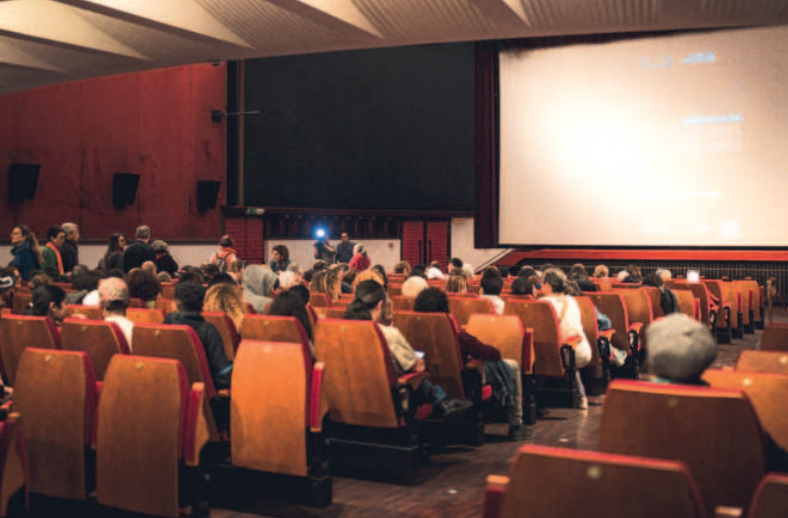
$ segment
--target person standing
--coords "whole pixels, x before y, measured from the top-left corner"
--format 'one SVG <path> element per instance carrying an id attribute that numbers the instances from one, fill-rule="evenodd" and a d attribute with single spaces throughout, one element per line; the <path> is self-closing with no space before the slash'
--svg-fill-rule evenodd
<path id="1" fill-rule="evenodd" d="M 314 258 L 318 260 L 323 260 L 328 265 L 334 264 L 334 259 L 336 255 L 336 249 L 330 245 L 328 233 L 326 233 L 315 242 L 313 246 L 314 248 Z"/>
<path id="2" fill-rule="evenodd" d="M 149 244 L 151 235 L 151 231 L 149 227 L 145 225 L 137 226 L 136 233 L 136 241 L 126 247 L 123 257 L 123 267 L 125 274 L 135 268 L 139 268 L 147 261 L 156 262 L 156 255 L 154 250 Z"/>
<path id="3" fill-rule="evenodd" d="M 238 258 L 237 253 L 233 247 L 234 241 L 230 235 L 223 235 L 219 242 L 219 247 L 217 251 L 213 253 L 210 259 L 210 263 L 217 265 L 220 273 L 226 273 L 233 270 L 233 265 L 237 262 Z"/>
<path id="4" fill-rule="evenodd" d="M 30 275 L 32 271 L 40 269 L 42 261 L 41 253 L 35 235 L 24 225 L 18 225 L 13 228 L 10 236 L 12 247 L 11 252 L 14 258 L 9 265 L 16 267 L 22 279 L 26 281 L 30 279 Z"/>
<path id="5" fill-rule="evenodd" d="M 341 242 L 337 245 L 336 250 L 336 259 L 337 263 L 350 263 L 350 262 L 354 255 L 354 250 L 355 244 L 349 240 L 349 236 L 347 232 L 342 232 L 340 236 Z"/>
<path id="6" fill-rule="evenodd" d="M 61 277 L 65 273 L 60 250 L 65 240 L 65 233 L 61 227 L 52 227 L 48 229 L 46 246 L 42 248 L 42 268 L 46 271 L 48 267 L 56 270 Z"/>
<path id="7" fill-rule="evenodd" d="M 272 257 L 269 263 L 269 266 L 273 272 L 278 274 L 281 272 L 285 272 L 291 263 L 289 256 L 289 249 L 284 245 L 277 245 L 273 247 L 271 255 Z"/>
<path id="8" fill-rule="evenodd" d="M 79 265 L 79 257 L 78 244 L 81 237 L 77 223 L 68 222 L 61 225 L 61 227 L 65 234 L 65 239 L 60 249 L 64 273 L 69 274 L 78 263 Z"/>

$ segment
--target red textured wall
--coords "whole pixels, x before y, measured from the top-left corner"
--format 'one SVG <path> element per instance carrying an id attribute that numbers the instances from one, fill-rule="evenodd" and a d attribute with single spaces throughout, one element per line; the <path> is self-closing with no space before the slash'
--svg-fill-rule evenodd
<path id="1" fill-rule="evenodd" d="M 261 263 L 264 255 L 264 241 L 263 236 L 264 230 L 263 219 L 259 217 L 228 217 L 225 221 L 225 233 L 231 236 L 234 242 L 234 247 L 239 257 L 252 263 Z"/>
<path id="2" fill-rule="evenodd" d="M 117 231 L 131 233 L 140 222 L 150 225 L 156 237 L 174 240 L 216 239 L 223 232 L 220 208 L 225 198 L 225 125 L 210 122 L 210 109 L 224 109 L 226 98 L 225 67 L 208 64 L 149 71 L 70 83 L 2 96 L 0 100 L 0 219 L 8 229 L 16 223 L 28 223 L 40 236 L 51 225 L 71 221 L 79 223 L 84 237 L 102 239 Z M 11 205 L 7 194 L 8 166 L 13 162 L 41 164 L 41 169 L 35 199 L 18 206 Z M 112 207 L 112 179 L 115 172 L 140 173 L 140 180 L 134 205 L 117 211 Z M 196 210 L 197 180 L 216 180 L 222 182 L 217 208 L 202 214 Z"/>

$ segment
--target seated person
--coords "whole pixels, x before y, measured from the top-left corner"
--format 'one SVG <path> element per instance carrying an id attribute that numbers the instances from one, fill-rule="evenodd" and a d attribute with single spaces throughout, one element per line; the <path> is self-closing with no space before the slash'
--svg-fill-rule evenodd
<path id="1" fill-rule="evenodd" d="M 413 372 L 423 372 L 425 368 L 424 361 L 417 356 L 403 335 L 395 327 L 380 325 L 380 321 L 383 305 L 386 298 L 386 293 L 382 285 L 374 280 L 365 280 L 358 284 L 355 291 L 355 299 L 346 309 L 344 318 L 350 320 L 369 320 L 376 322 L 386 340 L 389 349 L 395 376 L 399 377 L 406 373 Z M 448 398 L 444 390 L 438 386 L 425 379 L 414 393 L 415 404 L 432 404 L 434 408 L 432 416 L 439 418 L 457 418 L 467 412 L 472 406 L 471 402 Z"/>
<path id="2" fill-rule="evenodd" d="M 55 324 L 59 326 L 65 318 L 67 313 L 67 309 L 65 304 L 66 294 L 64 290 L 57 286 L 51 285 L 41 285 L 32 290 L 32 295 L 30 305 L 24 312 L 25 315 L 39 316 L 45 316 L 53 320 Z"/>
<path id="3" fill-rule="evenodd" d="M 114 322 L 118 325 L 126 338 L 130 351 L 133 351 L 132 346 L 133 322 L 126 317 L 126 314 L 130 298 L 128 287 L 122 279 L 111 277 L 100 281 L 98 289 L 99 299 L 99 304 L 103 311 L 104 320 Z"/>
<path id="4" fill-rule="evenodd" d="M 495 312 L 499 315 L 504 314 L 505 305 L 505 301 L 500 297 L 504 284 L 502 276 L 497 268 L 492 267 L 485 270 L 480 281 L 480 289 L 481 287 L 480 297 L 490 300 L 495 308 Z"/>
<path id="5" fill-rule="evenodd" d="M 527 296 L 536 297 L 536 289 L 533 283 L 530 278 L 522 277 L 517 277 L 512 284 L 511 290 L 513 295 L 522 296 Z"/>
<path id="6" fill-rule="evenodd" d="M 466 361 L 472 359 L 483 361 L 484 365 L 485 376 L 493 389 L 493 394 L 497 402 L 502 406 L 506 407 L 509 420 L 509 438 L 516 440 L 522 440 L 532 436 L 533 431 L 523 425 L 522 392 L 521 368 L 516 361 L 501 358 L 500 351 L 494 347 L 483 343 L 475 337 L 464 330 L 460 330 L 458 337 L 463 355 Z M 449 302 L 447 294 L 438 288 L 433 287 L 425 290 L 419 294 L 414 303 L 414 311 L 428 313 L 442 313 L 449 314 Z"/>
<path id="7" fill-rule="evenodd" d="M 717 351 L 716 341 L 707 327 L 683 314 L 677 313 L 655 321 L 646 330 L 646 337 L 648 345 L 647 367 L 651 376 L 651 381 L 669 383 L 677 383 L 708 386 L 701 378 L 703 373 L 715 360 Z"/>
<path id="8" fill-rule="evenodd" d="M 421 277 L 413 276 L 406 279 L 401 288 L 402 296 L 412 299 L 415 299 L 422 290 L 426 289 L 430 286 L 427 281 Z"/>
<path id="9" fill-rule="evenodd" d="M 314 361 L 316 356 L 313 340 L 312 328 L 306 306 L 301 294 L 294 290 L 285 290 L 276 297 L 269 307 L 268 315 L 277 316 L 291 316 L 296 318 L 301 324 L 305 332 L 308 339 L 310 353 Z"/>
<path id="10" fill-rule="evenodd" d="M 453 273 L 449 275 L 446 287 L 446 291 L 449 293 L 466 294 L 467 292 L 467 282 L 465 276 L 463 275 Z"/>
<path id="11" fill-rule="evenodd" d="M 668 315 L 674 313 L 679 313 L 680 309 L 677 297 L 673 291 L 665 287 L 664 287 L 662 278 L 657 274 L 648 274 L 643 278 L 642 285 L 655 287 L 659 290 L 660 296 L 660 305 L 665 315 Z"/>
<path id="12" fill-rule="evenodd" d="M 190 282 L 178 282 L 175 291 L 175 300 L 177 311 L 169 313 L 164 320 L 164 324 L 187 325 L 193 328 L 202 343 L 213 380 L 217 390 L 230 388 L 231 378 L 233 364 L 228 360 L 225 353 L 222 339 L 217 329 L 210 323 L 205 321 L 201 315 L 205 290 L 201 284 Z"/>

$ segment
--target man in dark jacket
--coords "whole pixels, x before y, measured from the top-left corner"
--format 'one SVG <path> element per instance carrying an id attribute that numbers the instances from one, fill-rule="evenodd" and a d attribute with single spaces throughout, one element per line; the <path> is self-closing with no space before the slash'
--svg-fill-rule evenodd
<path id="1" fill-rule="evenodd" d="M 149 245 L 151 233 L 149 226 L 142 225 L 136 228 L 136 241 L 127 247 L 124 253 L 123 260 L 124 273 L 128 273 L 131 269 L 141 267 L 144 262 L 149 261 L 156 263 L 156 254 L 153 248 Z"/>
<path id="2" fill-rule="evenodd" d="M 60 250 L 63 269 L 64 273 L 66 274 L 70 273 L 77 264 L 79 264 L 79 257 L 78 244 L 80 239 L 80 235 L 78 225 L 74 223 L 69 222 L 63 224 L 61 227 L 65 234 L 65 239 Z"/>
<path id="3" fill-rule="evenodd" d="M 214 383 L 217 389 L 225 389 L 230 387 L 233 364 L 228 360 L 224 351 L 223 341 L 217 329 L 210 323 L 205 321 L 201 315 L 205 288 L 200 284 L 193 282 L 183 282 L 176 284 L 175 297 L 177 312 L 170 312 L 164 320 L 164 324 L 187 325 L 193 328 L 202 343 Z"/>

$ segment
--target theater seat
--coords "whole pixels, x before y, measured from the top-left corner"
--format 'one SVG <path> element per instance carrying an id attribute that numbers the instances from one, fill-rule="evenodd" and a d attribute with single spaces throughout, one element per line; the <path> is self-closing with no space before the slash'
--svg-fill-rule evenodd
<path id="1" fill-rule="evenodd" d="M 96 379 L 102 381 L 108 365 L 113 355 L 118 354 L 130 354 L 129 346 L 125 336 L 118 325 L 114 322 L 77 319 L 66 319 L 61 328 L 62 345 L 63 350 L 76 351 L 82 351 L 86 353 L 94 370 Z"/>
<path id="2" fill-rule="evenodd" d="M 95 415 L 97 400 L 97 384 L 89 357 L 85 352 L 63 351 L 29 348 L 22 355 L 17 372 L 17 383 L 15 387 L 13 409 L 24 416 L 23 428 L 29 466 L 29 491 L 53 497 L 83 500 L 92 489 L 86 485 L 95 467 L 85 459 L 94 435 Z"/>
<path id="3" fill-rule="evenodd" d="M 761 351 L 743 350 L 736 365 L 736 371 L 744 371 L 777 374 L 788 375 L 788 352 L 778 351 Z"/>
<path id="4" fill-rule="evenodd" d="M 20 489 L 25 488 L 25 510 L 29 511 L 27 504 L 28 500 L 27 496 L 28 488 L 25 484 L 29 480 L 27 470 L 27 458 L 25 446 L 20 434 L 20 425 L 21 419 L 19 413 L 15 412 L 10 414 L 0 425 L 0 516 L 9 516 L 9 502 Z"/>
<path id="5" fill-rule="evenodd" d="M 231 407 L 232 465 L 240 468 L 307 479 L 310 501 L 324 506 L 331 502 L 331 478 L 325 471 L 324 459 L 325 453 L 322 420 L 327 408 L 327 403 L 321 392 L 323 364 L 319 363 L 313 367 L 309 350 L 303 343 L 291 343 L 244 340 L 239 349 L 233 373 Z"/>
<path id="6" fill-rule="evenodd" d="M 644 345 L 645 330 L 643 322 L 636 321 L 630 316 L 628 307 L 621 292 L 633 290 L 619 290 L 618 292 L 600 293 L 589 293 L 588 295 L 598 310 L 609 318 L 615 333 L 612 338 L 612 345 L 618 349 L 626 352 L 632 357 L 625 369 L 615 372 L 621 377 L 629 377 L 637 379 L 639 375 L 639 368 L 642 357 L 641 349 Z M 647 295 L 643 290 L 636 290 Z"/>
<path id="7" fill-rule="evenodd" d="M 477 313 L 486 314 L 496 314 L 493 304 L 490 299 L 475 297 L 449 297 L 449 301 L 450 311 L 456 320 L 458 326 L 465 326 L 468 322 L 470 316 Z"/>
<path id="8" fill-rule="evenodd" d="M 137 308 L 128 308 L 126 314 L 127 318 L 136 324 L 139 323 L 146 323 L 159 324 L 163 323 L 165 316 L 165 312 L 159 309 Z"/>
<path id="9" fill-rule="evenodd" d="M 328 366 L 323 376 L 323 387 L 329 403 L 328 418 L 325 428 L 328 439 L 332 470 L 354 474 L 361 472 L 372 472 L 406 480 L 412 479 L 418 467 L 422 443 L 419 439 L 417 421 L 433 412 L 430 404 L 417 408 L 411 401 L 412 390 L 424 380 L 423 374 L 409 374 L 398 379 L 394 377 L 389 350 L 382 333 L 374 322 L 322 319 L 315 329 L 315 344 L 318 361 Z"/>
<path id="10" fill-rule="evenodd" d="M 193 505 L 192 515 L 198 515 L 207 506 L 197 496 L 207 499 L 207 488 L 202 487 L 203 478 L 187 467 L 199 465 L 199 452 L 208 439 L 207 426 L 202 412 L 204 393 L 202 384 L 191 384 L 182 366 L 175 360 L 116 355 L 109 364 L 98 407 L 96 489 L 97 500 L 100 504 L 128 511 L 166 517 L 178 517 L 181 503 Z M 181 483 L 189 488 L 183 493 L 191 497 L 184 502 L 179 502 L 179 487 Z"/>
<path id="11" fill-rule="evenodd" d="M 2 361 L 3 373 L 8 384 L 13 386 L 15 382 L 16 372 L 21 356 L 25 349 L 32 347 L 48 349 L 61 349 L 60 333 L 51 319 L 47 317 L 12 315 L 3 315 L 0 319 L 0 357 Z"/>
<path id="12" fill-rule="evenodd" d="M 765 477 L 759 486 L 753 499 L 747 518 L 784 518 L 788 509 L 788 475 L 772 473 Z"/>
<path id="13" fill-rule="evenodd" d="M 201 312 L 204 320 L 214 325 L 222 338 L 225 354 L 229 361 L 233 361 L 236 352 L 240 342 L 240 336 L 234 322 L 226 313 L 220 312 Z"/>
<path id="14" fill-rule="evenodd" d="M 610 518 L 706 518 L 703 503 L 696 484 L 686 466 L 681 462 L 530 445 L 519 448 L 508 477 L 489 476 L 485 493 L 483 518 L 513 518 L 522 517 L 547 518 L 575 518 L 587 516 Z"/>
<path id="15" fill-rule="evenodd" d="M 244 321 L 242 332 L 243 340 L 254 340 L 293 343 L 299 343 L 308 346 L 308 338 L 306 332 L 300 322 L 294 317 L 284 316 L 257 315 L 253 316 L 247 316 Z"/>
<path id="16" fill-rule="evenodd" d="M 764 326 L 762 335 L 760 341 L 762 351 L 783 351 L 788 352 L 788 324 L 774 323 L 769 323 Z"/>
<path id="17" fill-rule="evenodd" d="M 743 392 L 684 385 L 674 385 L 617 380 L 611 383 L 605 401 L 600 429 L 600 452 L 684 461 L 697 481 L 707 507 L 707 515 L 714 516 L 716 506 L 746 507 L 766 470 L 764 434 L 754 410 L 747 397 Z"/>

